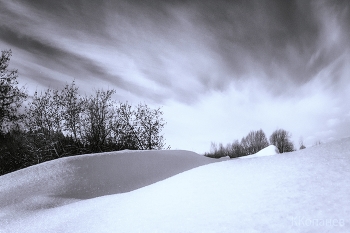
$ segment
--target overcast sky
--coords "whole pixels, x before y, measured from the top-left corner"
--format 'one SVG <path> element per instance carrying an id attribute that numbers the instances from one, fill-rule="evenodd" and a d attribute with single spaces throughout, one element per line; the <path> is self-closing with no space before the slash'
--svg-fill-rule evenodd
<path id="1" fill-rule="evenodd" d="M 27 86 L 29 93 L 48 87 L 60 88 L 74 79 L 84 94 L 98 88 L 116 89 L 115 100 L 137 103 L 141 101 L 154 107 L 163 105 L 164 117 L 167 122 L 164 131 L 164 136 L 173 149 L 186 149 L 201 153 L 210 150 L 210 141 L 226 143 L 242 138 L 252 130 L 263 129 L 268 138 L 275 129 L 282 128 L 291 132 L 294 143 L 299 147 L 299 140 L 302 136 L 307 147 L 319 140 L 323 142 L 350 136 L 350 5 L 347 1 L 262 1 L 238 1 L 200 0 L 196 1 L 126 0 L 105 1 L 83 0 L 0 0 L 0 50 L 12 49 L 11 68 L 19 69 L 19 83 Z"/>

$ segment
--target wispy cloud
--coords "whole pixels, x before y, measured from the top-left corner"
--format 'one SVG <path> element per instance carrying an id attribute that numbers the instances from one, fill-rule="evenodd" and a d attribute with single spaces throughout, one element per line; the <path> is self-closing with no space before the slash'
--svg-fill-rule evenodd
<path id="1" fill-rule="evenodd" d="M 232 82 L 250 77 L 271 79 L 281 83 L 289 82 L 297 86 L 305 83 L 314 77 L 318 72 L 348 51 L 344 51 L 344 46 L 348 46 L 348 29 L 344 21 L 348 20 L 347 8 L 325 2 L 314 2 L 292 1 L 285 3 L 269 1 L 252 1 L 247 3 L 219 1 L 187 2 L 178 1 L 171 4 L 155 1 L 144 3 L 120 1 L 111 3 L 106 1 L 97 4 L 92 1 L 77 2 L 35 1 L 34 2 L 18 1 L 3 4 L 7 24 L 2 26 L 2 39 L 11 45 L 33 53 L 37 60 L 40 55 L 43 61 L 51 61 L 57 65 L 53 69 L 68 73 L 72 76 L 93 76 L 109 80 L 121 89 L 130 89 L 130 85 L 123 85 L 123 81 L 133 83 L 145 83 L 149 91 L 163 89 L 175 93 L 180 92 L 179 99 L 187 92 L 188 99 L 193 99 L 209 90 L 223 90 Z M 180 85 L 189 81 L 193 85 Z"/>

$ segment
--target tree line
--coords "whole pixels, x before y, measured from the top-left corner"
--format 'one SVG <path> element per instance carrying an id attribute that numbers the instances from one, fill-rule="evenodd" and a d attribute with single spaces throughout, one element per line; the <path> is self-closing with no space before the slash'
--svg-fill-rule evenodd
<path id="1" fill-rule="evenodd" d="M 287 131 L 283 129 L 278 129 L 273 132 L 269 138 L 269 142 L 266 136 L 262 129 L 258 130 L 249 132 L 247 136 L 243 137 L 240 141 L 236 139 L 233 143 L 229 143 L 225 146 L 221 143 L 217 144 L 213 142 L 211 144 L 211 148 L 209 153 L 205 153 L 205 156 L 213 158 L 217 158 L 226 157 L 235 158 L 248 155 L 254 154 L 266 147 L 270 145 L 275 145 L 278 149 L 280 153 L 290 152 L 295 151 L 294 143 L 290 140 L 291 134 Z M 306 146 L 302 145 L 301 149 L 304 149 Z"/>
<path id="2" fill-rule="evenodd" d="M 133 106 L 127 102 L 123 103 L 114 101 L 112 97 L 116 90 L 98 90 L 90 96 L 83 96 L 79 94 L 78 88 L 74 81 L 60 90 L 49 88 L 45 91 L 40 92 L 36 91 L 33 96 L 29 97 L 24 88 L 19 88 L 17 80 L 18 70 L 9 70 L 8 67 L 12 53 L 11 50 L 4 50 L 0 59 L 0 127 L 0 175 L 43 162 L 62 157 L 90 153 L 122 150 L 126 149 L 137 150 L 149 150 L 166 148 L 164 136 L 160 133 L 166 123 L 162 117 L 163 113 L 161 108 L 152 109 L 145 104 L 140 104 Z"/>

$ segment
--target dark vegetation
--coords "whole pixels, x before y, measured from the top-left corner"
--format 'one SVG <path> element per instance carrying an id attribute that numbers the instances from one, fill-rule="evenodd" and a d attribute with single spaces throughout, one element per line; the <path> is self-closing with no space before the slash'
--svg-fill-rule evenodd
<path id="1" fill-rule="evenodd" d="M 232 143 L 230 143 L 225 146 L 221 143 L 217 144 L 212 142 L 210 152 L 205 154 L 205 156 L 213 158 L 220 158 L 228 156 L 231 158 L 235 158 L 248 155 L 254 154 L 266 147 L 270 145 L 275 145 L 278 149 L 280 153 L 290 152 L 295 150 L 293 144 L 290 140 L 291 134 L 285 130 L 281 129 L 278 129 L 273 132 L 268 141 L 264 132 L 261 129 L 257 131 L 251 131 L 247 136 L 242 138 L 241 141 L 236 140 Z M 302 147 L 305 148 L 305 146 Z"/>
<path id="2" fill-rule="evenodd" d="M 29 98 L 24 88 L 19 88 L 17 80 L 18 74 L 17 70 L 9 70 L 8 67 L 12 53 L 8 51 L 3 51 L 0 60 L 0 127 L 0 175 L 43 162 L 62 157 L 90 153 L 122 150 L 126 149 L 137 150 L 165 149 L 165 140 L 161 132 L 165 124 L 161 108 L 151 109 L 145 104 L 140 104 L 133 106 L 128 103 L 115 102 L 112 97 L 115 92 L 114 90 L 97 90 L 92 96 L 84 96 L 80 95 L 74 81 L 60 90 L 50 88 L 43 92 L 36 92 Z"/>

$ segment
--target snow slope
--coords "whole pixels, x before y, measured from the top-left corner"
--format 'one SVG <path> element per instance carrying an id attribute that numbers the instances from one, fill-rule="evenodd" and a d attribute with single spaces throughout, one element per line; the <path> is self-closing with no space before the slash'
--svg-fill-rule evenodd
<path id="1" fill-rule="evenodd" d="M 239 158 L 243 159 L 248 158 L 253 158 L 257 157 L 268 156 L 272 155 L 279 154 L 279 151 L 277 147 L 273 145 L 270 145 L 268 146 L 256 153 L 251 155 L 239 157 Z"/>
<path id="2" fill-rule="evenodd" d="M 0 177 L 0 219 L 0 228 L 4 220 L 9 221 L 20 218 L 33 212 L 51 208 L 86 199 L 112 194 L 127 192 L 146 186 L 195 167 L 216 161 L 192 152 L 182 151 L 166 150 L 164 151 L 128 151 L 83 155 L 71 157 L 63 158 L 26 168 Z"/>
<path id="3" fill-rule="evenodd" d="M 128 192 L 111 195 L 102 195 L 97 197 L 61 205 L 53 208 L 42 207 L 37 209 L 24 210 L 15 208 L 16 196 L 21 192 L 25 197 L 28 191 L 31 198 L 28 202 L 41 203 L 48 199 L 36 194 L 41 193 L 51 181 L 51 195 L 62 192 L 62 180 L 54 176 L 43 184 L 38 179 L 36 188 L 27 186 L 25 180 L 35 181 L 35 174 L 30 168 L 0 177 L 0 211 L 4 213 L 0 218 L 0 232 L 350 232 L 350 138 L 336 142 L 276 156 L 266 156 L 253 159 L 233 159 L 194 168 L 150 185 Z M 86 186 L 96 186 L 94 177 L 90 176 L 86 180 Z M 162 157 L 164 152 L 147 152 L 146 156 Z M 34 165 L 36 172 L 51 174 L 48 166 L 46 171 Z M 185 158 L 190 155 L 183 152 L 174 151 L 170 152 Z M 166 160 L 158 161 L 154 169 L 160 169 Z M 69 176 L 80 179 L 78 175 L 87 174 L 71 172 Z M 104 166 L 96 167 L 95 175 L 104 170 Z M 95 163 L 105 155 L 94 155 Z M 67 171 L 75 170 L 67 163 L 60 168 L 68 166 Z M 184 167 L 184 163 L 177 163 L 173 166 Z M 88 156 L 82 156 L 81 160 L 92 159 Z M 54 162 L 49 165 L 54 168 L 59 161 Z M 144 180 L 150 174 L 143 174 Z M 107 156 L 109 161 L 113 156 Z M 145 152 L 138 152 L 139 156 Z M 86 195 L 83 191 L 79 193 Z"/>

